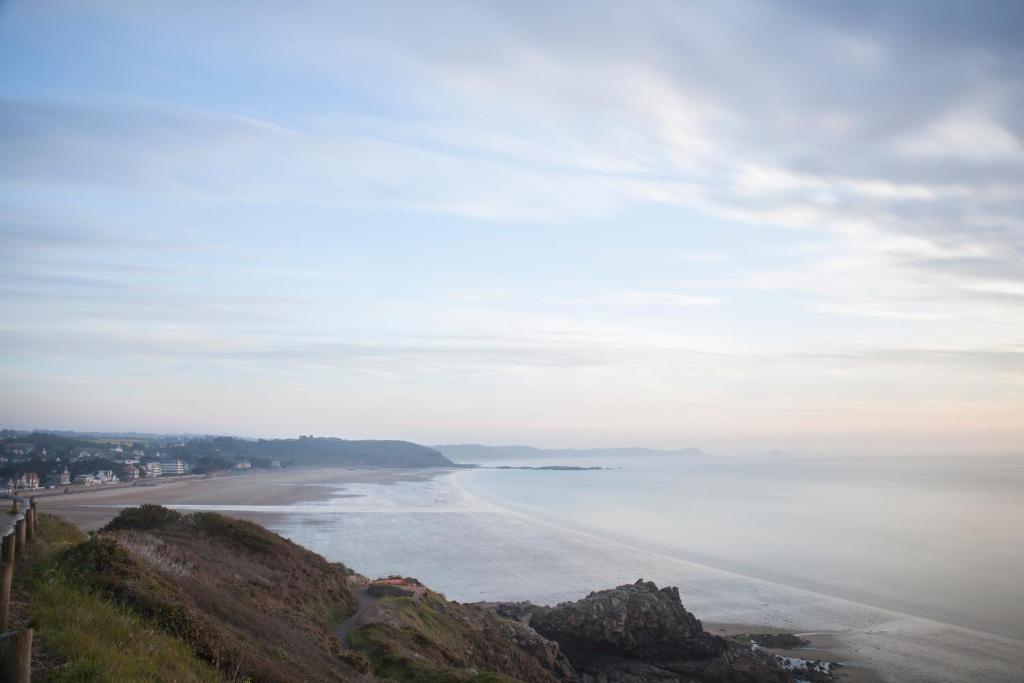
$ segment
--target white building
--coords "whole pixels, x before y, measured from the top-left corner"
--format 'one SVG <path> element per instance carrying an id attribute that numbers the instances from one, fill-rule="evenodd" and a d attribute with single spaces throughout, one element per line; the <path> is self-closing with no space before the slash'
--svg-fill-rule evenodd
<path id="1" fill-rule="evenodd" d="M 94 476 L 98 483 L 117 483 L 119 480 L 118 476 L 112 471 L 107 470 L 96 471 Z"/>
<path id="2" fill-rule="evenodd" d="M 170 476 L 183 475 L 187 473 L 187 469 L 185 463 L 179 459 L 172 461 L 162 461 L 158 463 L 161 476 Z"/>

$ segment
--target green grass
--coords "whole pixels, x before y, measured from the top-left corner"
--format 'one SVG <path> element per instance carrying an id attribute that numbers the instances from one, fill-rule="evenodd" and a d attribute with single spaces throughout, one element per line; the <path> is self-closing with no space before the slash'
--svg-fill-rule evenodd
<path id="1" fill-rule="evenodd" d="M 376 676 L 406 683 L 443 683 L 458 681 L 469 683 L 509 683 L 517 680 L 494 672 L 471 673 L 456 664 L 460 652 L 464 651 L 467 636 L 454 620 L 447 619 L 433 608 L 437 602 L 443 602 L 438 596 L 430 595 L 421 601 L 402 597 L 382 598 L 391 608 L 391 616 L 395 621 L 389 625 L 371 624 L 357 628 L 349 634 L 349 643 L 352 648 L 366 655 Z M 417 657 L 414 652 L 434 652 L 442 659 L 451 662 L 451 666 Z"/>
<path id="2" fill-rule="evenodd" d="M 88 590 L 59 564 L 60 551 L 83 541 L 84 537 L 74 526 L 48 515 L 39 515 L 37 541 L 30 545 L 25 562 L 16 573 L 19 595 L 26 600 L 39 643 L 58 664 L 56 668 L 34 678 L 45 681 L 176 681 L 183 682 L 223 680 L 211 666 L 197 658 L 183 641 L 151 627 L 130 610 Z"/>

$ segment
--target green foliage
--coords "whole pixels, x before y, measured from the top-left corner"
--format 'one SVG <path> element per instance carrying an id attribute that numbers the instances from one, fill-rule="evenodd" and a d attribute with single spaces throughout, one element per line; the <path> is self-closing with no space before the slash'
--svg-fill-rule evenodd
<path id="1" fill-rule="evenodd" d="M 70 552 L 82 544 L 84 537 L 74 526 L 44 513 L 39 516 L 37 541 L 30 545 L 26 563 L 20 566 L 16 576 L 16 594 L 26 602 L 40 643 L 59 664 L 57 668 L 36 673 L 35 680 L 68 682 L 133 681 L 166 681 L 197 682 L 222 680 L 213 668 L 196 658 L 184 642 L 149 625 L 133 611 L 119 605 L 107 596 L 88 587 L 81 581 L 81 568 L 73 565 L 68 559 L 90 557 Z M 90 561 L 98 564 L 110 548 L 93 548 Z"/>
<path id="2" fill-rule="evenodd" d="M 113 531 L 127 529 L 133 529 L 143 531 L 155 529 L 182 520 L 182 515 L 175 511 L 159 505 L 149 504 L 144 504 L 136 507 L 125 508 L 103 528 L 103 531 Z"/>

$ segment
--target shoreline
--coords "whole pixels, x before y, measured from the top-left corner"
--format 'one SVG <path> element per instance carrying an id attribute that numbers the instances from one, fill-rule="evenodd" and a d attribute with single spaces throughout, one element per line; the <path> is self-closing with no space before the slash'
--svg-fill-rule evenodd
<path id="1" fill-rule="evenodd" d="M 39 505 L 47 512 L 57 514 L 87 531 L 98 529 L 115 516 L 121 508 L 148 503 L 188 509 L 209 509 L 264 525 L 275 516 L 287 514 L 287 510 L 218 510 L 218 506 L 281 507 L 304 502 L 316 503 L 338 498 L 337 488 L 346 484 L 392 484 L 404 481 L 422 481 L 452 470 L 437 468 L 373 468 L 327 467 L 323 468 L 295 468 L 205 477 L 177 478 L 153 484 L 94 487 L 65 494 L 61 491 L 39 496 Z"/>
<path id="2" fill-rule="evenodd" d="M 586 527 L 545 515 L 542 511 L 518 506 L 502 501 L 495 501 L 463 481 L 466 472 L 455 472 L 452 479 L 463 493 L 492 508 L 559 531 L 586 536 L 603 542 L 612 543 L 634 552 L 638 551 L 663 558 L 667 561 L 686 564 L 748 581 L 756 582 L 843 603 L 853 607 L 875 611 L 894 620 L 911 619 L 939 627 L 954 629 L 978 636 L 998 639 L 1024 647 L 1024 640 L 1010 636 L 901 610 L 900 608 L 878 604 L 846 595 L 833 593 L 814 583 L 804 584 L 799 579 L 759 574 L 755 571 L 747 571 L 727 560 L 702 556 L 688 557 L 685 552 L 623 537 L 614 533 Z M 788 625 L 780 628 L 792 630 Z"/>
<path id="3" fill-rule="evenodd" d="M 1005 636 L 868 604 L 818 591 L 675 556 L 663 550 L 624 540 L 613 534 L 604 534 L 548 518 L 539 513 L 492 500 L 466 484 L 462 475 L 452 479 L 464 493 L 490 507 L 556 531 L 591 538 L 597 542 L 613 544 L 634 553 L 642 553 L 712 574 L 730 577 L 732 584 L 767 587 L 768 602 L 759 607 L 781 606 L 780 611 L 762 610 L 751 604 L 750 612 L 731 613 L 727 619 L 717 616 L 714 600 L 703 607 L 690 587 L 687 604 L 697 615 L 707 615 L 702 621 L 708 630 L 718 635 L 783 632 L 795 634 L 810 640 L 813 647 L 827 653 L 835 661 L 846 662 L 847 672 L 857 671 L 857 681 L 910 681 L 1011 680 L 1018 661 L 1024 661 L 1024 641 Z M 918 664 L 930 654 L 951 653 L 958 649 L 976 652 L 976 663 L 990 663 L 985 672 L 966 669 L 960 676 L 953 672 L 960 663 L 949 659 L 945 667 L 938 661 L 930 674 L 919 671 Z M 830 605 L 852 622 L 861 621 L 859 625 L 836 623 L 836 614 L 828 614 Z M 790 656 L 800 657 L 800 650 L 793 650 Z M 680 585 L 681 593 L 689 592 Z"/>
<path id="4" fill-rule="evenodd" d="M 573 543 L 585 542 L 605 546 L 603 552 L 622 556 L 624 547 L 632 553 L 628 571 L 680 586 L 688 607 L 701 617 L 709 632 L 718 635 L 783 631 L 808 637 L 816 650 L 794 651 L 792 655 L 843 662 L 847 680 L 869 683 L 880 680 L 959 680 L 965 676 L 979 680 L 1003 680 L 1018 651 L 1024 656 L 1024 643 L 965 629 L 718 569 L 532 517 L 463 490 L 460 475 L 447 480 L 463 494 L 482 503 L 481 513 L 516 518 L 554 537 L 575 536 Z M 165 482 L 156 486 L 114 487 L 68 495 L 48 495 L 39 502 L 44 511 L 61 515 L 86 530 L 98 528 L 123 507 L 143 503 L 158 503 L 185 510 L 207 509 L 256 522 L 334 560 L 355 559 L 359 544 L 344 552 L 335 552 L 333 547 L 303 536 L 302 529 L 316 518 L 294 504 L 310 503 L 309 513 L 331 500 L 345 500 L 345 484 L 390 484 L 425 481 L 466 470 L 443 468 L 417 469 L 367 469 L 336 467 L 261 472 Z M 971 654 L 967 668 L 942 656 L 958 648 Z M 542 588 L 534 597 L 541 603 L 557 598 L 547 586 L 535 583 Z M 366 510 L 325 507 L 323 511 L 344 516 Z M 443 591 L 468 588 L 457 579 L 455 584 L 434 587 Z M 660 577 L 642 567 L 660 566 Z M 598 580 L 588 590 L 610 587 Z M 374 511 L 397 513 L 404 509 Z"/>

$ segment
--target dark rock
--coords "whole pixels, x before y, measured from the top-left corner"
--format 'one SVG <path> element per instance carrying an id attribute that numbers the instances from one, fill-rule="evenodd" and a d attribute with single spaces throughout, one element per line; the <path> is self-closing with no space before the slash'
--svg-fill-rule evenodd
<path id="1" fill-rule="evenodd" d="M 640 580 L 634 584 L 592 593 L 582 600 L 560 604 L 553 608 L 535 610 L 529 623 L 538 633 L 561 644 L 563 649 L 588 651 L 646 660 L 705 659 L 721 655 L 728 647 L 724 640 L 704 632 L 701 622 L 683 607 L 676 587 L 659 588 L 653 583 Z"/>
<path id="2" fill-rule="evenodd" d="M 766 681 L 792 681 L 794 676 L 780 666 L 768 655 L 704 632 L 701 622 L 685 609 L 675 587 L 658 588 L 655 584 L 641 580 L 633 584 L 592 593 L 579 601 L 562 603 L 554 607 L 537 606 L 527 602 L 495 604 L 487 607 L 509 618 L 530 626 L 543 637 L 557 642 L 571 663 L 580 683 L 620 683 L 713 681 L 723 683 L 750 683 Z"/>

